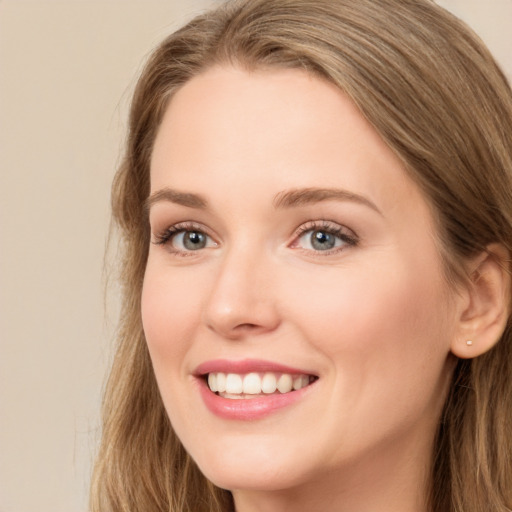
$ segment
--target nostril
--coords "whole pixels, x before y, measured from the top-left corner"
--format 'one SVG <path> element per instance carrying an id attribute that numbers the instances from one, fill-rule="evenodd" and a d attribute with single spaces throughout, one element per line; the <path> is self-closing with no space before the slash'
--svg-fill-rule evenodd
<path id="1" fill-rule="evenodd" d="M 255 324 L 249 323 L 244 323 L 235 327 L 235 329 L 242 330 L 253 330 L 258 328 L 259 326 Z"/>
<path id="2" fill-rule="evenodd" d="M 230 328 L 223 331 L 222 326 L 209 324 L 208 328 L 220 334 L 228 339 L 237 340 L 243 339 L 248 336 L 253 336 L 264 333 L 270 329 L 265 326 L 252 323 L 240 323 Z"/>

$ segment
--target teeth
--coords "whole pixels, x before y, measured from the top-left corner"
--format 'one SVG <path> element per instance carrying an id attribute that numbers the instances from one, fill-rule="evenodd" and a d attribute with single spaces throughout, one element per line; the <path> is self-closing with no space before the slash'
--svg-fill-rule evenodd
<path id="1" fill-rule="evenodd" d="M 270 394 L 275 392 L 277 388 L 277 380 L 275 374 L 271 373 L 266 373 L 263 377 L 261 385 L 261 389 L 263 393 Z"/>
<path id="2" fill-rule="evenodd" d="M 208 376 L 208 385 L 211 391 L 216 392 L 218 391 L 217 376 L 217 374 L 211 373 Z"/>
<path id="3" fill-rule="evenodd" d="M 248 373 L 243 379 L 243 393 L 246 394 L 252 394 L 252 395 L 261 393 L 261 379 L 257 373 Z"/>
<path id="4" fill-rule="evenodd" d="M 291 391 L 293 387 L 293 381 L 291 375 L 287 374 L 282 374 L 279 378 L 277 382 L 277 389 L 278 389 L 280 393 L 287 393 Z"/>
<path id="5" fill-rule="evenodd" d="M 225 392 L 226 390 L 226 374 L 220 372 L 216 374 L 217 387 L 217 391 L 220 392 Z"/>
<path id="6" fill-rule="evenodd" d="M 242 393 L 243 389 L 243 384 L 242 377 L 237 374 L 227 374 L 226 379 L 226 393 L 231 394 L 238 394 Z"/>
<path id="7" fill-rule="evenodd" d="M 261 374 L 253 372 L 243 375 L 232 373 L 227 373 L 218 372 L 208 374 L 208 385 L 211 391 L 220 394 L 226 398 L 238 399 L 243 398 L 247 395 L 251 396 L 265 394 L 272 394 L 277 391 L 282 394 L 301 389 L 309 384 L 313 378 L 308 375 L 293 375 L 285 373 L 277 373 L 268 372 Z"/>
<path id="8" fill-rule="evenodd" d="M 309 383 L 309 377 L 306 375 L 301 375 L 296 377 L 293 381 L 293 388 L 294 390 L 298 390 L 308 385 Z"/>

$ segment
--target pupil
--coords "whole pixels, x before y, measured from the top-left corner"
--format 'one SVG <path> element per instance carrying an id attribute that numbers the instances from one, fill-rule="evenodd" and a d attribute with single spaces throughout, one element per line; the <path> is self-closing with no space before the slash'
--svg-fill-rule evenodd
<path id="1" fill-rule="evenodd" d="M 206 243 L 206 237 L 203 233 L 197 232 L 188 232 L 184 234 L 183 243 L 185 247 L 190 250 L 195 250 L 200 249 L 205 247 Z"/>
<path id="2" fill-rule="evenodd" d="M 328 250 L 334 247 L 335 243 L 335 237 L 331 234 L 324 231 L 315 231 L 312 233 L 312 237 L 311 241 L 313 248 L 320 250 Z"/>

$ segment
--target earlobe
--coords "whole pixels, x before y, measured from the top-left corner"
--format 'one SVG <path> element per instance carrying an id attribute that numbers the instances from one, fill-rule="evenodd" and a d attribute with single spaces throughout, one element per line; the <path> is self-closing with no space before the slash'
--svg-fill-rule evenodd
<path id="1" fill-rule="evenodd" d="M 452 342 L 451 350 L 454 355 L 461 358 L 472 358 L 477 357 L 490 350 L 499 340 L 506 326 L 509 314 L 510 296 L 511 289 L 510 282 L 510 254 L 501 244 L 490 244 L 486 251 L 473 260 L 470 267 L 470 278 L 464 289 L 465 303 L 459 318 L 458 334 Z"/>

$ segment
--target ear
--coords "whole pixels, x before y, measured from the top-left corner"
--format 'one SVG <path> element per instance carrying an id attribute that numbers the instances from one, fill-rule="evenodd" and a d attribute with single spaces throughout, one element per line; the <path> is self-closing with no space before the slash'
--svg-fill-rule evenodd
<path id="1" fill-rule="evenodd" d="M 490 244 L 486 250 L 470 262 L 469 270 L 470 280 L 464 284 L 463 295 L 464 299 L 459 318 L 458 334 L 454 339 L 451 345 L 451 352 L 459 358 L 474 358 L 490 350 L 499 340 L 506 326 L 509 314 L 511 277 L 510 272 L 510 254 L 501 244 Z"/>

